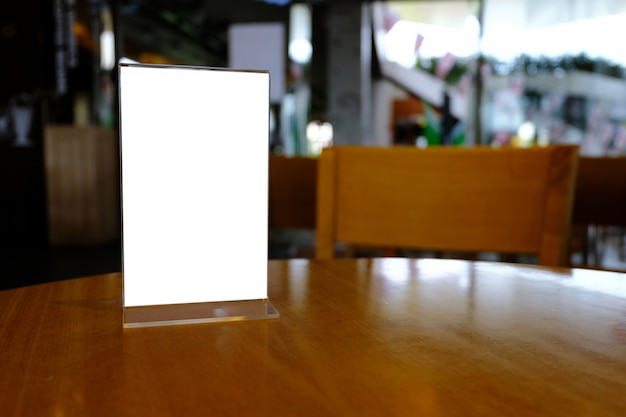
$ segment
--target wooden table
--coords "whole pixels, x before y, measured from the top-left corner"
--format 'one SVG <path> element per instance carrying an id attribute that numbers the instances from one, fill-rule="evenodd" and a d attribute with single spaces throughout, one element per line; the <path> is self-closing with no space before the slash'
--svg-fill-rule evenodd
<path id="1" fill-rule="evenodd" d="M 521 265 L 429 259 L 397 259 L 309 261 L 305 260 L 269 261 L 269 299 L 282 315 L 276 320 L 135 329 L 122 329 L 121 277 L 119 273 L 56 282 L 0 292 L 0 416 L 10 416 L 386 416 L 626 416 L 626 275 L 608 272 L 543 268 Z"/>

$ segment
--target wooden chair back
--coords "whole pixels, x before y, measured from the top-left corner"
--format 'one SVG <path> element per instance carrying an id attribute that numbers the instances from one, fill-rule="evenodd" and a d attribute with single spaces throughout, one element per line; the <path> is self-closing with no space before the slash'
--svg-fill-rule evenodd
<path id="1" fill-rule="evenodd" d="M 472 252 L 522 253 L 537 254 L 539 265 L 568 265 L 568 243 L 578 156 L 578 146 L 561 145 L 537 148 L 441 147 L 423 149 L 408 147 L 379 148 L 360 146 L 341 146 L 324 149 L 319 163 L 316 244 L 316 259 L 326 259 L 335 257 L 335 242 L 344 242 L 361 245 Z"/>
<path id="2" fill-rule="evenodd" d="M 54 246 L 69 245 L 89 245 L 113 242 L 120 238 L 119 165 L 119 154 L 117 133 L 114 129 L 96 126 L 46 125 L 44 131 L 44 161 L 46 180 L 48 235 L 49 243 Z"/>
<path id="3" fill-rule="evenodd" d="M 608 227 L 617 227 L 619 235 L 618 244 L 618 255 L 622 261 L 626 256 L 626 243 L 624 239 L 626 235 L 626 157 L 600 157 L 580 156 L 576 187 L 576 191 L 573 210 L 571 249 L 573 254 L 579 252 L 582 256 L 581 261 L 576 263 L 575 267 L 596 268 L 604 268 L 604 256 L 608 235 Z"/>
<path id="4" fill-rule="evenodd" d="M 269 229 L 315 229 L 316 212 L 317 159 L 305 157 L 288 157 L 277 155 L 270 155 L 269 160 Z"/>
<path id="5" fill-rule="evenodd" d="M 573 213 L 573 224 L 587 224 L 626 227 L 626 157 L 587 157 L 581 156 L 579 162 Z"/>

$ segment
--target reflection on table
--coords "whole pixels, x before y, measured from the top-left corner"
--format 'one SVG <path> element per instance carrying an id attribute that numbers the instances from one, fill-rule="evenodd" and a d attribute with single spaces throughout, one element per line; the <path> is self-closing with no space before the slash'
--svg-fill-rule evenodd
<path id="1" fill-rule="evenodd" d="M 117 273 L 32 286 L 0 292 L 0 361 L 4 373 L 0 381 L 0 408 L 4 415 L 114 416 L 247 415 L 350 416 L 474 415 L 487 416 L 587 415 L 622 416 L 626 414 L 626 275 L 611 272 L 546 268 L 516 264 L 452 260 L 387 258 L 383 259 L 290 260 L 269 262 L 269 299 L 280 313 L 280 319 L 233 323 L 122 330 L 122 275 Z"/>

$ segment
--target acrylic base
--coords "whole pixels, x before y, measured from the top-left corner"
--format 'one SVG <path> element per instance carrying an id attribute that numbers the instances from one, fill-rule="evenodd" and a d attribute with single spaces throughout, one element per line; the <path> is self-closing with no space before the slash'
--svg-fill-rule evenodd
<path id="1" fill-rule="evenodd" d="M 266 299 L 248 300 L 221 302 L 195 303 L 183 304 L 123 307 L 123 328 L 149 327 L 206 323 L 214 323 L 240 321 L 278 318 L 280 313 Z"/>

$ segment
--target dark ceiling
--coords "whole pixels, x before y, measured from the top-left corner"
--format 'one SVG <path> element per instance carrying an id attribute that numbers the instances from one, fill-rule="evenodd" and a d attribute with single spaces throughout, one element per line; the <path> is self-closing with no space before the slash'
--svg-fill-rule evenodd
<path id="1" fill-rule="evenodd" d="M 159 55 L 179 63 L 194 65 L 223 66 L 227 63 L 227 32 L 230 24 L 252 22 L 288 22 L 290 0 L 118 0 L 119 24 L 118 30 L 123 38 L 122 54 L 131 57 L 143 52 Z M 298 3 L 309 3 L 314 10 L 332 4 L 360 4 L 368 0 L 312 0 Z"/>
<path id="2" fill-rule="evenodd" d="M 151 62 L 141 58 L 141 54 L 150 53 L 161 63 L 173 62 L 178 64 L 221 67 L 228 66 L 228 29 L 231 24 L 258 22 L 282 22 L 288 28 L 290 1 L 282 0 L 117 0 L 119 17 L 117 30 L 118 38 L 122 40 L 119 53 L 123 56 L 144 62 Z M 312 9 L 313 29 L 312 39 L 316 53 L 309 70 L 312 95 L 311 101 L 312 112 L 323 113 L 326 105 L 326 10 L 332 5 L 356 5 L 370 2 L 370 0 L 310 0 L 297 2 L 310 4 Z"/>

